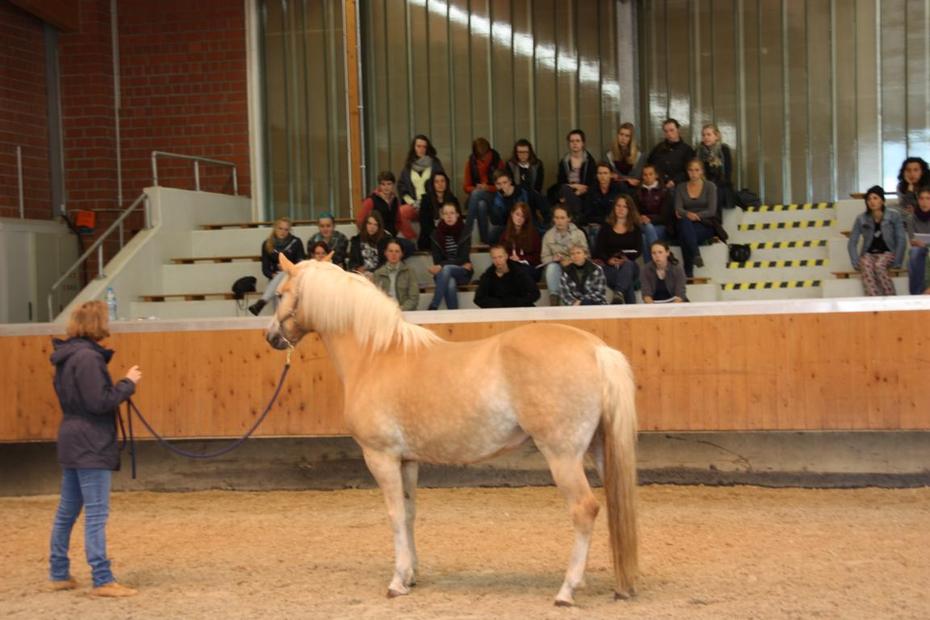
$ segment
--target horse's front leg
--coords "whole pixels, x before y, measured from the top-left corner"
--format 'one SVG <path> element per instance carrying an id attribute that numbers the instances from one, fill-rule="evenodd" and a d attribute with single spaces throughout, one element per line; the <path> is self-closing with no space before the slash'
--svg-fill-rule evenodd
<path id="1" fill-rule="evenodd" d="M 404 584 L 410 586 L 415 585 L 418 563 L 414 531 L 416 512 L 416 493 L 418 477 L 418 463 L 414 461 L 403 461 L 402 466 L 402 472 L 405 513 L 405 521 L 407 533 L 408 546 L 411 557 L 411 565 L 413 570 L 409 581 Z"/>
<path id="2" fill-rule="evenodd" d="M 395 570 L 388 588 L 388 596 L 393 597 L 408 594 L 414 576 L 413 560 L 406 516 L 403 479 L 401 469 L 401 462 L 399 458 L 385 453 L 363 448 L 363 454 L 368 467 L 383 492 L 394 536 L 395 550 Z"/>

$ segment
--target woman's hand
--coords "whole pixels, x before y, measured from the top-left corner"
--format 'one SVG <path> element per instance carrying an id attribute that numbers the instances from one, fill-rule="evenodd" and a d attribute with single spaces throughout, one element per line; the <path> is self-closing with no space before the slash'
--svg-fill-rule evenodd
<path id="1" fill-rule="evenodd" d="M 473 271 L 473 266 L 471 262 L 467 262 L 463 264 L 463 268 L 469 271 Z"/>
<path id="2" fill-rule="evenodd" d="M 673 297 L 673 303 L 683 303 L 683 299 L 677 296 Z"/>
<path id="3" fill-rule="evenodd" d="M 686 215 L 688 219 L 694 222 L 699 222 L 701 217 L 697 214 L 689 211 L 690 212 L 686 212 Z"/>
<path id="4" fill-rule="evenodd" d="M 633 187 L 636 187 L 640 185 L 641 181 L 637 179 L 631 177 L 627 177 L 625 180 L 627 184 Z"/>
<path id="5" fill-rule="evenodd" d="M 441 270 L 441 266 L 437 265 L 433 265 L 428 268 L 428 272 L 432 275 L 436 275 Z"/>
<path id="6" fill-rule="evenodd" d="M 625 261 L 625 258 L 615 257 L 611 257 L 613 258 L 608 259 L 608 264 L 615 267 L 619 267 L 623 265 Z"/>
<path id="7" fill-rule="evenodd" d="M 134 384 L 138 384 L 142 377 L 142 374 L 138 366 L 139 365 L 133 365 L 128 371 L 125 378 L 131 380 Z"/>
<path id="8" fill-rule="evenodd" d="M 912 239 L 909 244 L 913 247 L 922 248 L 927 246 L 928 245 L 924 242 L 916 239 Z"/>
<path id="9" fill-rule="evenodd" d="M 651 223 L 651 221 L 649 217 L 645 215 L 641 215 L 640 218 L 640 223 L 644 225 L 647 224 Z"/>

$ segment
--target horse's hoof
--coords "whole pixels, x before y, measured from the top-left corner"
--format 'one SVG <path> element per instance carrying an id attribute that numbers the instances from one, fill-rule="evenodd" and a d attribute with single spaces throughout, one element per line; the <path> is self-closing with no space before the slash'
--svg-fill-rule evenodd
<path id="1" fill-rule="evenodd" d="M 631 589 L 630 591 L 626 592 L 614 591 L 614 600 L 628 600 L 632 598 L 635 594 L 635 590 Z"/>
<path id="2" fill-rule="evenodd" d="M 389 588 L 387 592 L 387 598 L 394 598 L 406 595 L 409 591 L 402 591 Z"/>
<path id="3" fill-rule="evenodd" d="M 554 603 L 555 607 L 573 607 L 574 605 L 572 601 L 568 601 L 559 599 L 556 599 Z"/>

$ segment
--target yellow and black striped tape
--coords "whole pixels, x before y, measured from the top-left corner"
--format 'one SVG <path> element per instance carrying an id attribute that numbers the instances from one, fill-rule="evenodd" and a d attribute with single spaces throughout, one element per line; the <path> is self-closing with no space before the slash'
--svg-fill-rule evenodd
<path id="1" fill-rule="evenodd" d="M 789 259 L 787 260 L 765 260 L 759 261 L 737 262 L 731 261 L 727 263 L 727 269 L 747 269 L 770 268 L 815 267 L 829 265 L 829 259 Z"/>
<path id="2" fill-rule="evenodd" d="M 759 223 L 739 224 L 738 229 L 742 231 L 765 230 L 791 229 L 814 228 L 820 228 L 831 227 L 835 220 L 807 220 L 783 222 L 767 222 Z"/>
<path id="3" fill-rule="evenodd" d="M 780 241 L 752 242 L 747 244 L 751 250 L 780 249 L 823 247 L 827 246 L 827 240 L 792 240 L 790 241 Z"/>
<path id="4" fill-rule="evenodd" d="M 832 208 L 833 202 L 820 202 L 818 203 L 799 203 L 785 204 L 763 205 L 755 207 L 749 207 L 744 210 L 751 212 L 772 212 L 791 211 L 814 210 L 820 210 Z"/>
<path id="5" fill-rule="evenodd" d="M 821 280 L 800 280 L 796 281 L 779 281 L 757 282 L 739 282 L 722 284 L 721 286 L 724 291 L 755 290 L 786 289 L 819 287 L 821 284 Z"/>

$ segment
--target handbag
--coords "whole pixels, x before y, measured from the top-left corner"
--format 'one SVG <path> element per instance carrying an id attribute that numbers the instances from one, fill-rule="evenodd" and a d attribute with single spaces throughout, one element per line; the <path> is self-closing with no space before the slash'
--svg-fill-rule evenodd
<path id="1" fill-rule="evenodd" d="M 729 244 L 729 257 L 731 262 L 744 263 L 749 261 L 751 256 L 751 247 L 747 244 Z"/>
<path id="2" fill-rule="evenodd" d="M 246 276 L 238 279 L 232 284 L 232 291 L 236 300 L 240 300 L 244 298 L 245 294 L 251 292 L 255 292 L 257 280 L 254 276 Z"/>

